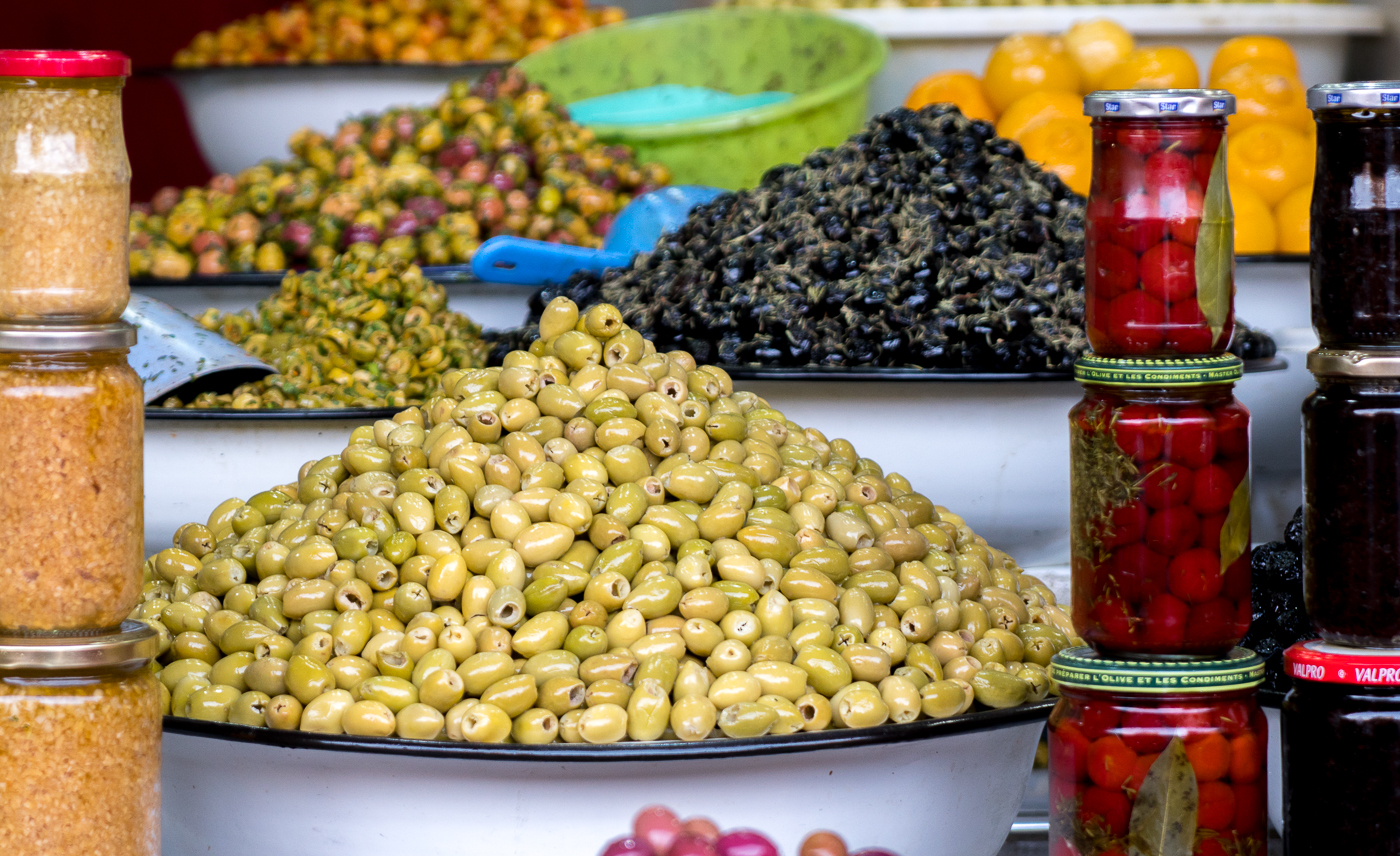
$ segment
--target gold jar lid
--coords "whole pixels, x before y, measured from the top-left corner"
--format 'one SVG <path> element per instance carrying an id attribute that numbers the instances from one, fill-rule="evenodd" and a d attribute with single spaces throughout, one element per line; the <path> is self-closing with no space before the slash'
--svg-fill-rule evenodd
<path id="1" fill-rule="evenodd" d="M 1400 378 L 1400 350 L 1374 350 L 1317 348 L 1308 353 L 1307 369 L 1317 377 L 1392 379 Z"/>
<path id="2" fill-rule="evenodd" d="M 157 656 L 160 650 L 159 635 L 142 621 L 126 620 L 117 631 L 93 633 L 89 635 L 53 634 L 19 636 L 15 635 L 0 636 L 0 675 L 12 672 L 76 672 L 108 670 L 142 663 Z"/>

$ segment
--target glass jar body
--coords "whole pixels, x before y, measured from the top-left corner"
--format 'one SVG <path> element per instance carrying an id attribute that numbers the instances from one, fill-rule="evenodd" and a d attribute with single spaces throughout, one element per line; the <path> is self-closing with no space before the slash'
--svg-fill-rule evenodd
<path id="1" fill-rule="evenodd" d="M 1116 856 L 1127 853 L 1132 811 L 1153 763 L 1179 739 L 1192 769 L 1198 793 L 1197 830 L 1190 852 L 1196 856 L 1266 852 L 1266 759 L 1267 721 L 1251 689 L 1216 693 L 1137 694 L 1065 688 L 1050 718 L 1048 731 L 1051 817 L 1050 852 L 1053 856 Z"/>
<path id="2" fill-rule="evenodd" d="M 125 349 L 79 353 L 47 354 L 0 353 L 0 422 L 17 441 L 0 460 L 0 524 L 7 536 L 0 540 L 0 628 L 12 631 L 62 631 L 110 628 L 120 624 L 140 598 L 143 557 L 143 392 L 140 380 L 127 363 Z"/>
<path id="3" fill-rule="evenodd" d="M 24 810 L 0 811 L 0 840 L 20 844 L 20 852 L 60 856 L 158 856 L 160 849 L 160 769 L 161 705 L 159 683 L 145 666 L 93 676 L 30 675 L 0 677 L 0 756 L 10 760 L 0 766 L 0 786 L 10 806 L 24 805 Z"/>
<path id="4" fill-rule="evenodd" d="M 1400 729 L 1400 691 L 1395 688 L 1354 686 L 1297 680 L 1282 705 L 1284 852 L 1293 856 L 1328 852 L 1341 844 L 1346 853 L 1358 856 L 1397 856 L 1400 852 Z"/>
<path id="5" fill-rule="evenodd" d="M 1320 110 L 1317 114 L 1317 160 L 1311 206 L 1311 294 L 1313 323 L 1323 347 L 1400 347 L 1400 294 L 1394 286 L 1400 274 L 1400 243 L 1393 239 L 1400 231 L 1400 109 L 1355 109 Z"/>
<path id="6" fill-rule="evenodd" d="M 1303 404 L 1304 448 L 1304 539 L 1303 562 L 1305 602 L 1312 624 L 1322 638 L 1348 645 L 1368 647 L 1400 647 L 1400 506 L 1400 379 L 1336 379 L 1318 378 L 1319 387 Z"/>
<path id="7" fill-rule="evenodd" d="M 108 323 L 118 321 L 129 300 L 127 236 L 130 172 L 123 136 L 121 105 L 122 78 L 32 78 L 0 77 L 0 322 Z"/>
<path id="8" fill-rule="evenodd" d="M 1093 123 L 1094 147 L 1093 176 L 1087 211 L 1085 256 L 1087 336 L 1098 356 L 1181 356 L 1223 353 L 1233 333 L 1233 224 L 1225 181 L 1225 118 L 1096 118 Z"/>
<path id="9" fill-rule="evenodd" d="M 1084 639 L 1100 653 L 1131 657 L 1215 656 L 1225 654 L 1244 637 L 1250 622 L 1249 412 L 1234 398 L 1231 384 L 1166 389 L 1109 387 L 1085 383 L 1085 396 L 1071 411 L 1071 528 L 1073 620 Z"/>

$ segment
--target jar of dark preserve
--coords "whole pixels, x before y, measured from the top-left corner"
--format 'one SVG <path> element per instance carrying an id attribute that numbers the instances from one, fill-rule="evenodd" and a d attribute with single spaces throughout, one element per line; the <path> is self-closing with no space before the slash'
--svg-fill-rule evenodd
<path id="1" fill-rule="evenodd" d="M 1224 659 L 1207 661 L 1146 662 L 1106 659 L 1083 647 L 1056 653 L 1049 670 L 1062 695 L 1050 716 L 1048 728 L 1051 827 L 1050 856 L 1122 856 L 1131 852 L 1189 853 L 1193 856 L 1264 856 L 1266 852 L 1266 751 L 1269 726 L 1254 696 L 1264 674 L 1264 660 L 1246 649 L 1235 648 Z M 1130 841 L 1162 843 L 1160 849 L 1130 849 Z"/>
<path id="2" fill-rule="evenodd" d="M 1313 323 L 1323 347 L 1350 348 L 1400 347 L 1400 290 L 1395 287 L 1400 274 L 1400 243 L 1393 239 L 1400 230 L 1400 81 L 1366 81 L 1313 86 L 1306 99 L 1317 121 L 1317 158 L 1311 206 L 1311 294 Z"/>
<path id="3" fill-rule="evenodd" d="M 1285 653 L 1285 666 L 1295 683 L 1283 702 L 1281 720 L 1283 767 L 1284 852 L 1290 856 L 1337 853 L 1349 856 L 1400 856 L 1400 651 L 1350 648 L 1314 640 L 1293 646 Z"/>
<path id="4" fill-rule="evenodd" d="M 1226 117 L 1235 111 L 1235 97 L 1221 90 L 1096 91 L 1085 98 L 1085 113 L 1092 117 L 1093 149 L 1092 180 L 1087 209 L 1085 258 L 1087 335 L 1092 348 L 1099 356 L 1156 356 L 1205 355 L 1225 352 L 1233 331 L 1233 218 L 1226 181 Z"/>
<path id="5" fill-rule="evenodd" d="M 1244 637 L 1250 622 L 1250 529 L 1249 412 L 1233 397 L 1233 383 L 1242 377 L 1243 363 L 1232 355 L 1182 360 L 1128 360 L 1085 355 L 1076 363 L 1075 374 L 1084 386 L 1084 398 L 1070 412 L 1072 600 L 1073 623 L 1087 642 L 1101 653 L 1131 657 L 1211 657 L 1226 654 Z"/>
<path id="6" fill-rule="evenodd" d="M 1400 353 L 1319 349 L 1309 354 L 1308 365 L 1319 386 L 1303 403 L 1304 453 L 1304 529 L 1303 570 L 1306 609 L 1317 633 L 1328 641 L 1367 647 L 1400 647 Z"/>

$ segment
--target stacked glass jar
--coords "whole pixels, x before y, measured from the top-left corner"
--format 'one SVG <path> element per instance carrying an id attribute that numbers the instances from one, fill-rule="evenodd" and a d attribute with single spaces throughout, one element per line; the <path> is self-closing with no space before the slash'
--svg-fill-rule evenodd
<path id="1" fill-rule="evenodd" d="M 126 238 L 130 172 L 123 139 L 120 93 L 131 63 L 119 52 L 0 51 L 0 424 L 6 453 L 0 457 L 0 525 L 7 535 L 0 543 L 0 756 L 10 759 L 0 769 L 0 791 L 26 810 L 0 812 L 0 841 L 22 842 L 22 851 L 63 856 L 97 853 L 131 856 L 158 855 L 161 688 L 149 667 L 162 644 L 156 632 L 141 622 L 123 621 L 143 597 L 142 455 L 144 398 L 141 383 L 125 359 L 136 331 L 119 319 L 129 299 Z"/>
<path id="2" fill-rule="evenodd" d="M 1085 113 L 1093 117 L 1094 159 L 1086 229 L 1086 324 L 1091 350 L 1075 366 L 1086 394 L 1070 413 L 1072 602 L 1074 624 L 1091 647 L 1061 652 L 1051 664 L 1064 696 L 1051 716 L 1052 854 L 1059 856 L 1119 856 L 1131 850 L 1219 855 L 1265 852 L 1264 750 L 1268 734 L 1253 694 L 1264 673 L 1260 657 L 1237 646 L 1251 623 L 1249 413 L 1232 395 L 1244 365 L 1226 352 L 1233 330 L 1233 218 L 1225 176 L 1227 116 L 1234 111 L 1234 96 L 1213 90 L 1095 92 L 1085 99 Z"/>
<path id="3" fill-rule="evenodd" d="M 1311 292 L 1313 324 L 1321 344 L 1307 359 L 1318 386 L 1303 405 L 1304 453 L 1304 587 L 1307 612 L 1321 640 L 1293 647 L 1284 658 L 1295 683 L 1283 706 L 1285 847 L 1292 854 L 1314 853 L 1323 843 L 1363 856 L 1400 853 L 1400 766 L 1392 743 L 1400 720 L 1394 704 L 1400 673 L 1400 80 L 1319 85 L 1308 91 L 1308 104 L 1315 114 L 1318 144 L 1311 213 Z"/>

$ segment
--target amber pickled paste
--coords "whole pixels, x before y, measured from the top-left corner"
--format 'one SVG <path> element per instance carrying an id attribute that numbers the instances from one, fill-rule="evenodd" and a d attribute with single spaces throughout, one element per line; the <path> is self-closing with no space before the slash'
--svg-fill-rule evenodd
<path id="1" fill-rule="evenodd" d="M 96 678 L 0 677 L 0 839 L 7 854 L 42 854 L 46 856 L 158 856 L 160 849 L 160 770 L 161 704 L 159 683 L 144 667 L 124 674 Z"/>
<path id="2" fill-rule="evenodd" d="M 86 354 L 0 354 L 0 420 L 10 444 L 0 459 L 0 532 L 0 627 L 12 631 L 91 630 L 118 626 L 139 600 L 143 559 L 143 394 L 139 379 L 126 362 L 124 349 Z"/>
<path id="3" fill-rule="evenodd" d="M 0 322 L 116 322 L 129 301 L 127 234 L 130 170 L 123 139 L 120 78 L 0 78 Z"/>

